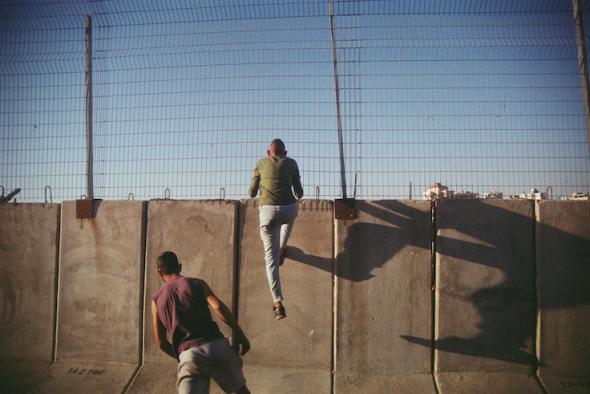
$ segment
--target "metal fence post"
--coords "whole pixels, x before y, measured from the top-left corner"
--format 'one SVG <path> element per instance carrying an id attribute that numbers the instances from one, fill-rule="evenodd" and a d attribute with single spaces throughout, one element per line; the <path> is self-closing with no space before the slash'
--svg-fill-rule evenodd
<path id="1" fill-rule="evenodd" d="M 341 119 L 339 84 L 339 79 L 337 59 L 336 45 L 334 27 L 334 11 L 333 2 L 329 1 L 329 10 L 330 25 L 332 49 L 333 61 L 334 88 L 335 92 L 338 138 L 339 148 L 340 170 L 341 176 L 342 198 L 347 199 L 347 190 L 345 172 L 344 152 L 343 147 L 343 135 Z"/>
<path id="2" fill-rule="evenodd" d="M 92 82 L 92 20 L 90 15 L 86 15 L 85 20 L 85 111 L 86 133 L 86 157 L 87 193 L 88 199 L 94 199 L 93 188 L 93 105 Z"/>
<path id="3" fill-rule="evenodd" d="M 573 0 L 573 15 L 576 35 L 578 62 L 580 75 L 582 86 L 582 92 L 585 116 L 588 147 L 590 151 L 590 99 L 589 84 L 587 60 L 586 56 L 584 32 L 582 17 L 582 11 L 583 9 L 582 4 L 583 0 Z"/>

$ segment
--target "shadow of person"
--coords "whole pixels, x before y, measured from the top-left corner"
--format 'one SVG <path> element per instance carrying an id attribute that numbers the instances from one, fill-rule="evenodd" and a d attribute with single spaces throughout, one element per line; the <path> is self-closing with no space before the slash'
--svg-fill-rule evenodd
<path id="1" fill-rule="evenodd" d="M 476 308 L 478 323 L 473 324 L 472 330 L 476 329 L 479 333 L 472 337 L 462 337 L 451 335 L 434 341 L 434 347 L 439 351 L 486 358 L 526 365 L 533 367 L 537 366 L 537 360 L 532 350 L 534 327 L 534 317 L 530 311 L 524 310 L 518 305 L 523 305 L 525 310 L 533 302 L 524 290 L 519 296 L 513 288 L 503 286 L 481 288 L 467 297 L 466 301 Z M 405 335 L 399 336 L 412 343 L 428 347 L 433 346 L 433 340 Z M 448 313 L 446 317 L 461 313 L 458 308 L 452 313 Z"/>
<path id="2" fill-rule="evenodd" d="M 493 359 L 530 366 L 532 371 L 538 364 L 534 351 L 537 306 L 535 252 L 536 248 L 535 229 L 533 203 L 528 201 L 507 201 L 485 202 L 475 200 L 451 201 L 441 201 L 437 209 L 437 234 L 436 243 L 439 295 L 439 315 L 445 324 L 440 324 L 442 337 L 433 342 L 429 339 L 406 336 L 401 336 L 410 342 L 429 347 L 433 345 L 438 351 Z M 578 260 L 554 262 L 563 264 L 563 270 L 559 270 L 561 278 L 546 286 L 561 289 L 560 297 L 543 301 L 540 308 L 560 308 L 589 303 L 590 299 L 588 292 L 580 292 L 590 267 L 586 257 L 586 265 L 580 264 Z M 536 226 L 536 234 L 544 234 L 544 239 L 554 245 L 562 245 L 580 256 L 587 256 L 590 251 L 590 241 L 542 223 Z M 453 319 L 470 323 L 473 327 L 462 327 L 452 323 Z M 452 335 L 453 329 L 465 333 L 476 333 L 467 337 Z M 470 314 L 470 318 L 462 321 L 462 314 Z"/>
<path id="3" fill-rule="evenodd" d="M 429 347 L 434 346 L 438 351 L 487 358 L 535 367 L 537 363 L 533 350 L 536 308 L 535 229 L 532 203 L 527 201 L 446 200 L 441 202 L 437 209 L 436 232 L 436 251 L 438 259 L 440 301 L 439 312 L 444 320 L 461 319 L 467 327 L 451 326 L 440 332 L 445 336 L 437 340 L 401 335 L 406 341 Z M 403 248 L 409 245 L 430 250 L 433 237 L 430 211 L 422 211 L 403 201 L 357 201 L 360 220 L 341 222 L 346 233 L 334 266 L 331 260 L 311 255 L 298 248 L 290 247 L 287 256 L 291 260 L 333 273 L 339 278 L 355 282 L 367 281 L 379 274 L 379 269 L 389 262 Z M 590 303 L 590 293 L 582 291 L 584 278 L 588 277 L 590 249 L 589 240 L 540 222 L 536 232 L 554 244 L 574 252 L 582 258 L 559 262 L 565 267 L 556 276 L 550 288 L 560 288 L 558 297 L 549 297 L 541 303 L 542 308 L 561 308 Z M 424 236 L 424 231 L 429 231 L 431 236 Z"/>
<path id="4" fill-rule="evenodd" d="M 315 268 L 320 269 L 327 272 L 332 272 L 333 268 L 333 261 L 331 258 L 327 258 L 308 254 L 301 249 L 297 247 L 293 246 L 287 246 L 286 258 L 295 262 L 305 264 Z"/>
<path id="5" fill-rule="evenodd" d="M 412 245 L 429 250 L 431 245 L 429 236 L 425 236 L 425 232 L 429 232 L 431 228 L 431 217 L 430 210 L 417 209 L 401 201 L 357 201 L 357 208 L 362 211 L 363 221 L 354 221 L 347 224 L 344 239 L 343 248 L 336 257 L 336 267 L 332 260 L 308 254 L 299 248 L 289 246 L 286 257 L 291 260 L 317 268 L 335 274 L 337 277 L 355 282 L 361 282 L 373 278 L 375 270 L 382 267 L 398 253 L 400 249 L 408 245 Z"/>
<path id="6" fill-rule="evenodd" d="M 534 368 L 536 361 L 533 350 L 533 340 L 535 329 L 535 309 L 533 243 L 533 208 L 530 202 L 519 201 L 443 200 L 437 203 L 436 214 L 436 258 L 439 324 L 437 333 L 442 337 L 433 342 L 430 338 L 423 338 L 401 335 L 410 342 L 434 348 L 441 352 L 473 356 L 527 365 Z M 467 361 L 439 353 L 439 364 L 444 371 L 450 365 L 464 365 Z"/>
<path id="7" fill-rule="evenodd" d="M 437 206 L 436 237 L 437 268 L 439 272 L 439 317 L 445 321 L 460 320 L 464 326 L 452 324 L 441 331 L 442 338 L 436 339 L 399 335 L 407 341 L 429 347 L 434 346 L 438 351 L 498 360 L 535 367 L 537 363 L 534 351 L 536 305 L 535 230 L 532 201 L 518 201 L 446 200 Z M 301 249 L 290 247 L 287 256 L 291 260 L 333 273 L 339 278 L 355 282 L 367 281 L 379 274 L 379 270 L 406 246 L 411 245 L 430 250 L 434 236 L 430 211 L 423 211 L 403 201 L 356 201 L 360 216 L 358 220 L 340 222 L 345 234 L 334 265 L 331 260 L 307 254 Z M 536 234 L 543 234 L 543 239 L 574 252 L 581 258 L 554 262 L 563 265 L 550 284 L 544 284 L 542 278 L 540 284 L 558 290 L 558 295 L 548 297 L 541 302 L 541 308 L 563 308 L 590 303 L 590 292 L 579 290 L 585 288 L 583 282 L 589 275 L 590 240 L 541 223 L 536 226 Z"/>

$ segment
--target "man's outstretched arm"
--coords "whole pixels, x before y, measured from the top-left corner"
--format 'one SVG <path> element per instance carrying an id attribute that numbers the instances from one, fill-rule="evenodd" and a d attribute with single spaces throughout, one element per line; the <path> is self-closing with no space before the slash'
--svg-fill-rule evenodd
<path id="1" fill-rule="evenodd" d="M 250 345 L 249 341 L 238 324 L 230 310 L 212 291 L 206 282 L 202 280 L 205 296 L 210 307 L 217 316 L 232 329 L 235 335 L 235 345 L 241 348 L 240 353 L 242 355 L 246 354 L 250 349 Z"/>
<path id="2" fill-rule="evenodd" d="M 159 348 L 172 358 L 178 359 L 176 353 L 172 344 L 167 340 L 166 335 L 166 330 L 164 326 L 160 320 L 157 313 L 157 304 L 153 300 L 151 305 L 152 317 L 152 324 L 153 328 L 154 338 Z"/>
<path id="3" fill-rule="evenodd" d="M 260 180 L 260 174 L 258 168 L 258 166 L 256 166 L 253 171 L 253 176 L 250 183 L 249 190 L 249 194 L 251 198 L 255 198 L 257 196 L 259 188 Z"/>

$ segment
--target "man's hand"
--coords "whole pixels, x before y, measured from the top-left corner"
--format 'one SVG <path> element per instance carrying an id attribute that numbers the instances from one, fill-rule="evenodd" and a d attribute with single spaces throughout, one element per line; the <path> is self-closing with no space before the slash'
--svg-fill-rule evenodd
<path id="1" fill-rule="evenodd" d="M 235 341 L 234 346 L 239 352 L 242 355 L 246 354 L 250 349 L 250 344 L 248 340 L 229 309 L 227 307 L 212 291 L 205 281 L 201 280 L 201 282 L 207 302 L 212 311 L 233 330 Z"/>
<path id="2" fill-rule="evenodd" d="M 243 333 L 244 332 L 242 332 L 237 334 L 236 333 L 234 346 L 242 356 L 246 354 L 250 349 L 251 347 L 249 341 Z"/>

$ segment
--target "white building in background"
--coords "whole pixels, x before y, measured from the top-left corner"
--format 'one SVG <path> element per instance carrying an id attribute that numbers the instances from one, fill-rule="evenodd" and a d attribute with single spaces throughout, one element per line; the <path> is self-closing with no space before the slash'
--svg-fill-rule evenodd
<path id="1" fill-rule="evenodd" d="M 578 193 L 574 193 L 569 197 L 564 197 L 561 199 L 568 200 L 576 200 L 585 201 L 590 200 L 590 194 L 588 193 L 584 193 L 576 192 Z"/>
<path id="2" fill-rule="evenodd" d="M 511 198 L 525 199 L 530 200 L 544 200 L 548 199 L 547 194 L 536 189 L 531 189 L 529 193 L 524 192 L 517 196 L 511 196 Z"/>
<path id="3" fill-rule="evenodd" d="M 486 199 L 503 199 L 503 193 L 501 192 L 492 190 L 492 191 L 485 193 L 484 192 L 483 198 Z"/>
<path id="4" fill-rule="evenodd" d="M 431 185 L 431 187 L 424 192 L 423 196 L 425 200 L 431 200 L 442 199 L 453 198 L 454 191 L 443 185 L 439 182 L 436 182 Z"/>

